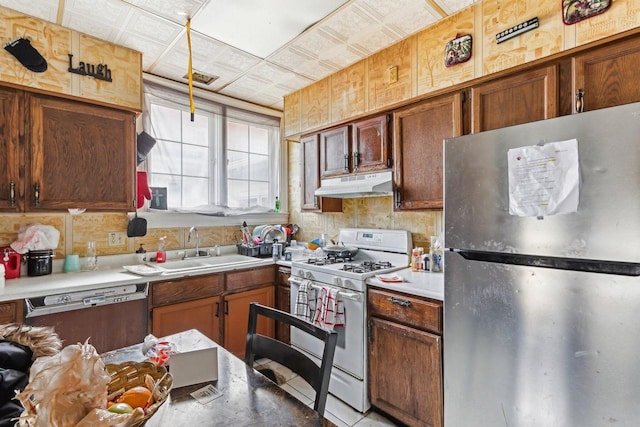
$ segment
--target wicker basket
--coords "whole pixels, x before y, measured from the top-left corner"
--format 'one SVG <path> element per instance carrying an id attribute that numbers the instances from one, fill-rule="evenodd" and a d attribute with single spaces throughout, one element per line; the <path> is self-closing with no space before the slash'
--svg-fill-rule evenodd
<path id="1" fill-rule="evenodd" d="M 160 381 L 154 393 L 155 402 L 147 408 L 146 413 L 144 417 L 133 422 L 130 426 L 135 427 L 143 426 L 166 400 L 172 387 L 173 379 L 170 373 L 163 366 L 158 366 L 151 362 L 128 362 L 120 364 L 110 364 L 106 365 L 107 373 L 111 376 L 111 380 L 108 386 L 108 395 L 122 391 L 123 392 L 137 386 L 145 386 L 145 375 L 150 375 L 156 382 Z"/>

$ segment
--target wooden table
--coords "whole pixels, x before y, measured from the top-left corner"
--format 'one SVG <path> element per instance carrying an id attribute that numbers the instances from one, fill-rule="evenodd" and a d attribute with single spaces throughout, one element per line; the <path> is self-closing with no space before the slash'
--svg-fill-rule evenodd
<path id="1" fill-rule="evenodd" d="M 336 426 L 334 424 L 286 392 L 260 373 L 249 367 L 241 360 L 222 347 L 218 345 L 218 380 L 211 383 L 222 393 L 220 397 L 204 405 L 192 398 L 190 393 L 206 385 L 201 384 L 173 389 L 169 398 L 145 425 L 149 427 L 188 426 Z M 102 354 L 105 364 L 143 361 L 142 343 Z M 190 330 L 162 338 L 176 343 L 178 350 L 192 348 L 206 340 L 209 344 L 214 342 L 196 330 Z"/>

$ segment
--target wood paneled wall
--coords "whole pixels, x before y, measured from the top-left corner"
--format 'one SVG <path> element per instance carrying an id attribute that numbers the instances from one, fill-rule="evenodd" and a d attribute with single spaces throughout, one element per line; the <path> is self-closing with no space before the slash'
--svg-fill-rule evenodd
<path id="1" fill-rule="evenodd" d="M 285 136 L 297 135 L 365 114 L 383 110 L 416 97 L 514 67 L 640 27 L 640 0 L 614 0 L 610 8 L 604 13 L 572 25 L 565 25 L 562 20 L 561 1 L 534 2 L 527 0 L 482 0 L 367 58 L 301 90 L 285 98 Z M 444 64 L 444 49 L 447 42 L 455 38 L 457 34 L 470 34 L 473 38 L 472 58 L 468 62 L 447 68 Z M 496 43 L 496 33 L 538 16 L 540 27 L 501 43 Z M 398 80 L 394 82 L 389 81 L 389 70 L 397 66 Z M 300 116 L 295 115 L 294 111 L 300 111 Z M 293 116 L 294 122 L 286 121 Z"/>
<path id="2" fill-rule="evenodd" d="M 54 94 L 75 97 L 106 105 L 116 106 L 135 111 L 142 111 L 142 54 L 136 51 L 109 43 L 57 25 L 18 13 L 10 9 L 0 7 L 0 38 L 6 42 L 22 37 L 30 39 L 32 45 L 47 61 L 47 70 L 41 73 L 32 72 L 25 67 L 12 55 L 5 51 L 0 57 L 0 81 Z M 69 54 L 73 54 L 73 67 L 77 68 L 79 60 L 93 65 L 106 64 L 112 73 L 112 83 L 90 77 L 69 72 Z"/>

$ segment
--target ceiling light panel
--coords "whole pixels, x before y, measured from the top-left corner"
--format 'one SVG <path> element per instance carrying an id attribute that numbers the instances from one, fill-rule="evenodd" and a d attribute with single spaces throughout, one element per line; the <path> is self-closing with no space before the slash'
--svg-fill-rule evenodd
<path id="1" fill-rule="evenodd" d="M 197 14 L 192 21 L 192 29 L 223 42 L 231 44 L 243 50 L 264 59 L 273 52 L 297 36 L 311 25 L 320 20 L 346 2 L 345 0 L 239 0 L 232 1 L 223 0 L 211 0 L 207 7 Z"/>

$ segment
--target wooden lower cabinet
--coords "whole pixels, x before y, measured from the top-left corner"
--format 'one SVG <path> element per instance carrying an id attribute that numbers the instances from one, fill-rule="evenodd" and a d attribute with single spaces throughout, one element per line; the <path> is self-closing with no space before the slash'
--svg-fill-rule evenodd
<path id="1" fill-rule="evenodd" d="M 221 296 L 212 297 L 154 308 L 153 313 L 152 333 L 157 337 L 161 337 L 190 329 L 197 329 L 205 335 L 216 342 L 221 342 L 220 337 L 220 308 Z"/>
<path id="2" fill-rule="evenodd" d="M 410 426 L 443 427 L 443 417 L 442 328 L 442 306 L 441 302 L 384 290 L 369 289 L 368 303 L 369 313 L 369 396 L 372 405 Z"/>
<path id="3" fill-rule="evenodd" d="M 23 312 L 24 304 L 22 300 L 17 300 L 13 301 L 9 301 L 0 303 L 0 324 L 11 323 L 17 322 L 18 323 L 22 323 L 23 319 Z"/>
<path id="4" fill-rule="evenodd" d="M 274 308 L 275 299 L 274 292 L 274 285 L 264 287 L 231 294 L 224 296 L 224 337 L 223 346 L 239 358 L 244 359 L 248 326 L 249 310 L 249 303 L 254 302 Z M 258 322 L 257 329 L 258 333 L 272 337 L 275 337 L 275 327 L 272 319 L 261 318 Z"/>
<path id="5" fill-rule="evenodd" d="M 185 278 L 179 278 L 153 283 L 151 287 L 151 331 L 155 336 L 160 337 L 190 329 L 197 329 L 211 339 L 219 343 L 221 342 L 221 300 L 224 289 L 224 274 L 218 273 L 216 274 L 204 275 Z"/>

